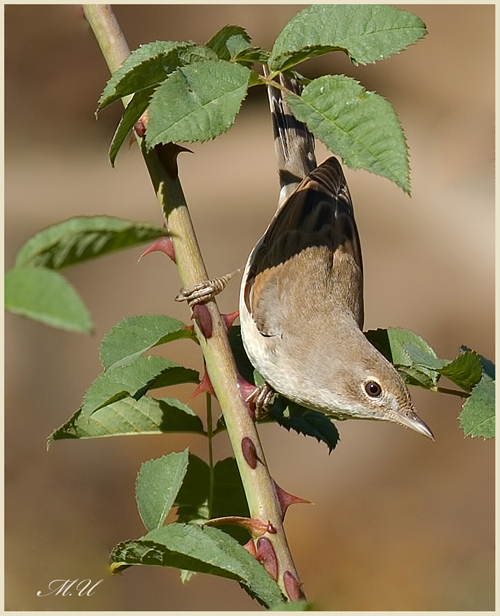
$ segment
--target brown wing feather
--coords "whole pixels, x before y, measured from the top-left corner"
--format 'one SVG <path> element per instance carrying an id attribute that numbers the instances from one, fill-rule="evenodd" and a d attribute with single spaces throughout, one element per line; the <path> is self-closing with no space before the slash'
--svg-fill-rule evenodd
<path id="1" fill-rule="evenodd" d="M 310 295 L 320 293 L 331 297 L 333 306 L 343 304 L 362 328 L 363 318 L 362 281 L 362 261 L 360 244 L 350 195 L 340 163 L 332 156 L 307 176 L 279 210 L 252 256 L 245 291 L 245 302 L 261 332 L 273 336 L 279 329 L 279 320 L 286 317 L 287 306 L 290 302 L 287 285 L 303 285 Z M 346 293 L 342 298 L 342 286 L 335 283 L 340 279 L 360 290 L 358 298 L 351 293 Z M 297 280 L 296 271 L 301 271 L 302 280 Z M 299 287 L 298 302 L 302 300 Z M 309 297 L 308 301 L 315 302 L 314 297 Z"/>

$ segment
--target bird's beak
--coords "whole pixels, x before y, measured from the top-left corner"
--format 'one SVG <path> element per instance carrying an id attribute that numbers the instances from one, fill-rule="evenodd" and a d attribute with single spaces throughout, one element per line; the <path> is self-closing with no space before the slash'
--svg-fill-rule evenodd
<path id="1" fill-rule="evenodd" d="M 396 421 L 401 424 L 410 428 L 428 437 L 432 440 L 434 440 L 434 437 L 430 428 L 414 413 L 406 415 L 398 415 Z"/>

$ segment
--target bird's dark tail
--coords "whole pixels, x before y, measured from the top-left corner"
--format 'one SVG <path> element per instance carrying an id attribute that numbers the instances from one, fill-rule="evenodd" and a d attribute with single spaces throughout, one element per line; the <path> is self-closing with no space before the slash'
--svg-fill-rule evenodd
<path id="1" fill-rule="evenodd" d="M 274 139 L 280 182 L 280 197 L 278 207 L 294 192 L 298 185 L 316 166 L 314 137 L 303 123 L 296 120 L 291 111 L 280 89 L 268 85 L 268 94 L 273 124 Z M 303 86 L 298 80 L 279 74 L 278 83 L 294 93 L 300 95 Z M 268 72 L 264 68 L 266 77 Z"/>

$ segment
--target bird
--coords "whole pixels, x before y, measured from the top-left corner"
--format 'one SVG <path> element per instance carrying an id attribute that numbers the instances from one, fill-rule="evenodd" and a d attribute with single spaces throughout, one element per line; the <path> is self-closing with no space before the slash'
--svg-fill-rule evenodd
<path id="1" fill-rule="evenodd" d="M 277 209 L 268 227 L 251 252 L 245 267 L 240 290 L 239 307 L 242 343 L 251 363 L 265 380 L 263 401 L 266 406 L 273 391 L 308 409 L 321 412 L 335 420 L 360 419 L 389 421 L 408 427 L 432 439 L 433 433 L 415 412 L 407 386 L 393 365 L 372 345 L 364 334 L 363 266 L 360 241 L 350 192 L 339 160 L 333 155 L 317 167 L 314 150 L 314 138 L 305 125 L 294 118 L 282 93 L 283 87 L 299 95 L 302 87 L 299 80 L 279 73 L 278 87 L 268 86 L 280 180 L 280 194 Z"/>

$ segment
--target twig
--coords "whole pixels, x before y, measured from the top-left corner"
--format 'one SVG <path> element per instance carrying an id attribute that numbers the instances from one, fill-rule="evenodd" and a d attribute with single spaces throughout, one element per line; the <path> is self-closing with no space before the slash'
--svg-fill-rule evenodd
<path id="1" fill-rule="evenodd" d="M 300 584 L 287 543 L 283 527 L 281 510 L 277 495 L 277 489 L 269 473 L 256 427 L 240 394 L 237 379 L 238 375 L 224 323 L 215 301 L 211 300 L 204 304 L 211 323 L 211 335 L 206 337 L 195 319 L 195 331 L 199 339 L 210 379 L 220 405 L 238 466 L 252 518 L 260 520 L 275 532 L 265 533 L 277 560 L 277 581 L 285 596 L 293 600 L 301 598 Z M 177 172 L 176 158 L 180 150 L 173 144 L 147 150 L 142 139 L 138 138 L 144 158 L 169 230 L 172 235 L 179 274 L 183 288 L 190 288 L 208 279 Z M 84 5 L 85 14 L 93 30 L 111 72 L 115 71 L 128 54 L 128 47 L 109 5 Z"/>

